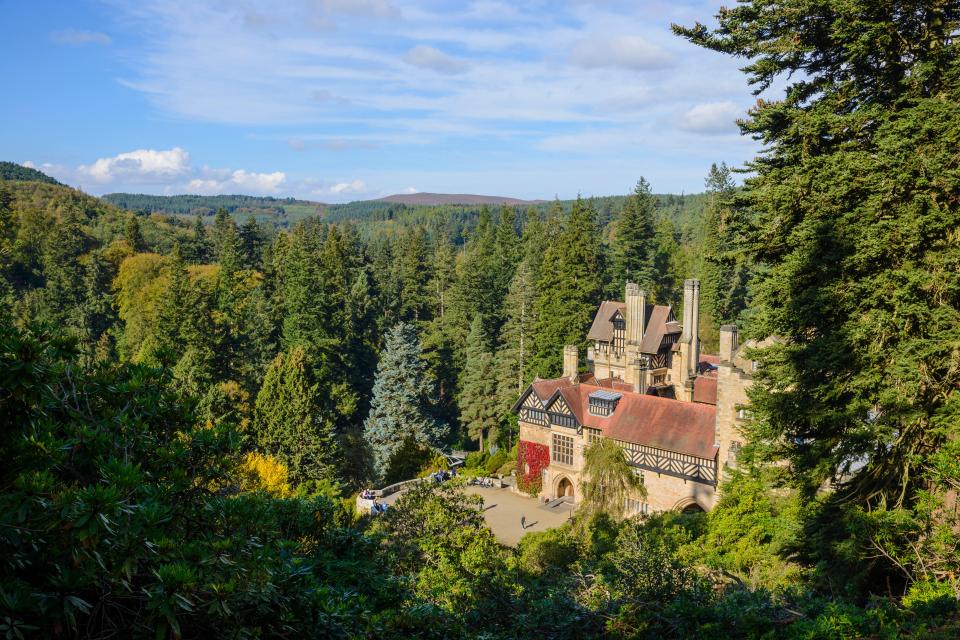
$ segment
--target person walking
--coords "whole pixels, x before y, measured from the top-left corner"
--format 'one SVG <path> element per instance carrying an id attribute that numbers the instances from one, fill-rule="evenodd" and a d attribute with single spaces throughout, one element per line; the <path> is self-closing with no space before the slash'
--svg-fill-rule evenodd
<path id="1" fill-rule="evenodd" d="M 524 531 L 526 527 L 526 520 L 525 515 L 522 515 L 520 521 L 521 527 Z"/>

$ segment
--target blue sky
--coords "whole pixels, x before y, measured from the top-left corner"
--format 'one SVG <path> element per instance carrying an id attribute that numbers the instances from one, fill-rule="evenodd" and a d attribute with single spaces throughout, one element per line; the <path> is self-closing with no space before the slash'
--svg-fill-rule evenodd
<path id="1" fill-rule="evenodd" d="M 758 144 L 739 135 L 735 122 L 754 101 L 735 60 L 697 48 L 670 34 L 669 23 L 712 22 L 720 1 L 462 2 L 383 0 L 267 0 L 6 2 L 0 30 L 0 74 L 4 79 L 0 159 L 28 163 L 94 195 L 123 190 L 150 193 L 250 193 L 339 202 L 413 191 L 478 193 L 540 199 L 627 193 L 642 174 L 658 192 L 700 192 L 711 161 L 740 166 L 755 154 Z"/>

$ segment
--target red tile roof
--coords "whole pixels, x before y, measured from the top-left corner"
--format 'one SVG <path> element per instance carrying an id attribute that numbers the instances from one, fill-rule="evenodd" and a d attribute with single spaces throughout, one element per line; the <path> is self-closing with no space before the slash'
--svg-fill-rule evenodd
<path id="1" fill-rule="evenodd" d="M 694 383 L 693 402 L 698 403 L 703 403 L 712 405 L 716 405 L 717 401 L 717 379 L 715 376 L 701 375 L 694 379 Z"/>
<path id="2" fill-rule="evenodd" d="M 597 384 L 582 383 L 573 384 L 565 378 L 541 380 L 532 383 L 532 389 L 545 403 L 558 389 L 581 425 L 601 430 L 604 435 L 621 441 L 643 445 L 713 460 L 716 453 L 715 434 L 715 406 L 696 402 L 687 402 L 637 393 L 625 389 L 613 413 L 605 417 L 591 415 L 587 409 L 589 394 L 602 388 L 611 388 L 604 379 Z"/>

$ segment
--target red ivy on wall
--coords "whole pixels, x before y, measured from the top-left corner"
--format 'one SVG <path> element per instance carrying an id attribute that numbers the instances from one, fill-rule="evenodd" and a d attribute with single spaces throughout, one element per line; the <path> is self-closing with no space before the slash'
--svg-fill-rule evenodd
<path id="1" fill-rule="evenodd" d="M 538 495 L 542 487 L 542 472 L 549 464 L 549 446 L 521 440 L 518 447 L 517 465 L 518 477 L 518 488 L 532 495 Z"/>

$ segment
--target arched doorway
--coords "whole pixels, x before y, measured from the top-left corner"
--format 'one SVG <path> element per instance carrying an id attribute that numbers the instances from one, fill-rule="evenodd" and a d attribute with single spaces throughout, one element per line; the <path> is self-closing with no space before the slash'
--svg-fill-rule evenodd
<path id="1" fill-rule="evenodd" d="M 688 497 L 682 499 L 675 504 L 673 508 L 674 511 L 678 511 L 682 513 L 700 513 L 706 510 L 692 498 Z"/>
<path id="2" fill-rule="evenodd" d="M 556 498 L 561 498 L 565 497 L 570 499 L 572 501 L 574 497 L 574 487 L 572 482 L 567 477 L 562 477 L 557 484 L 556 493 Z"/>

